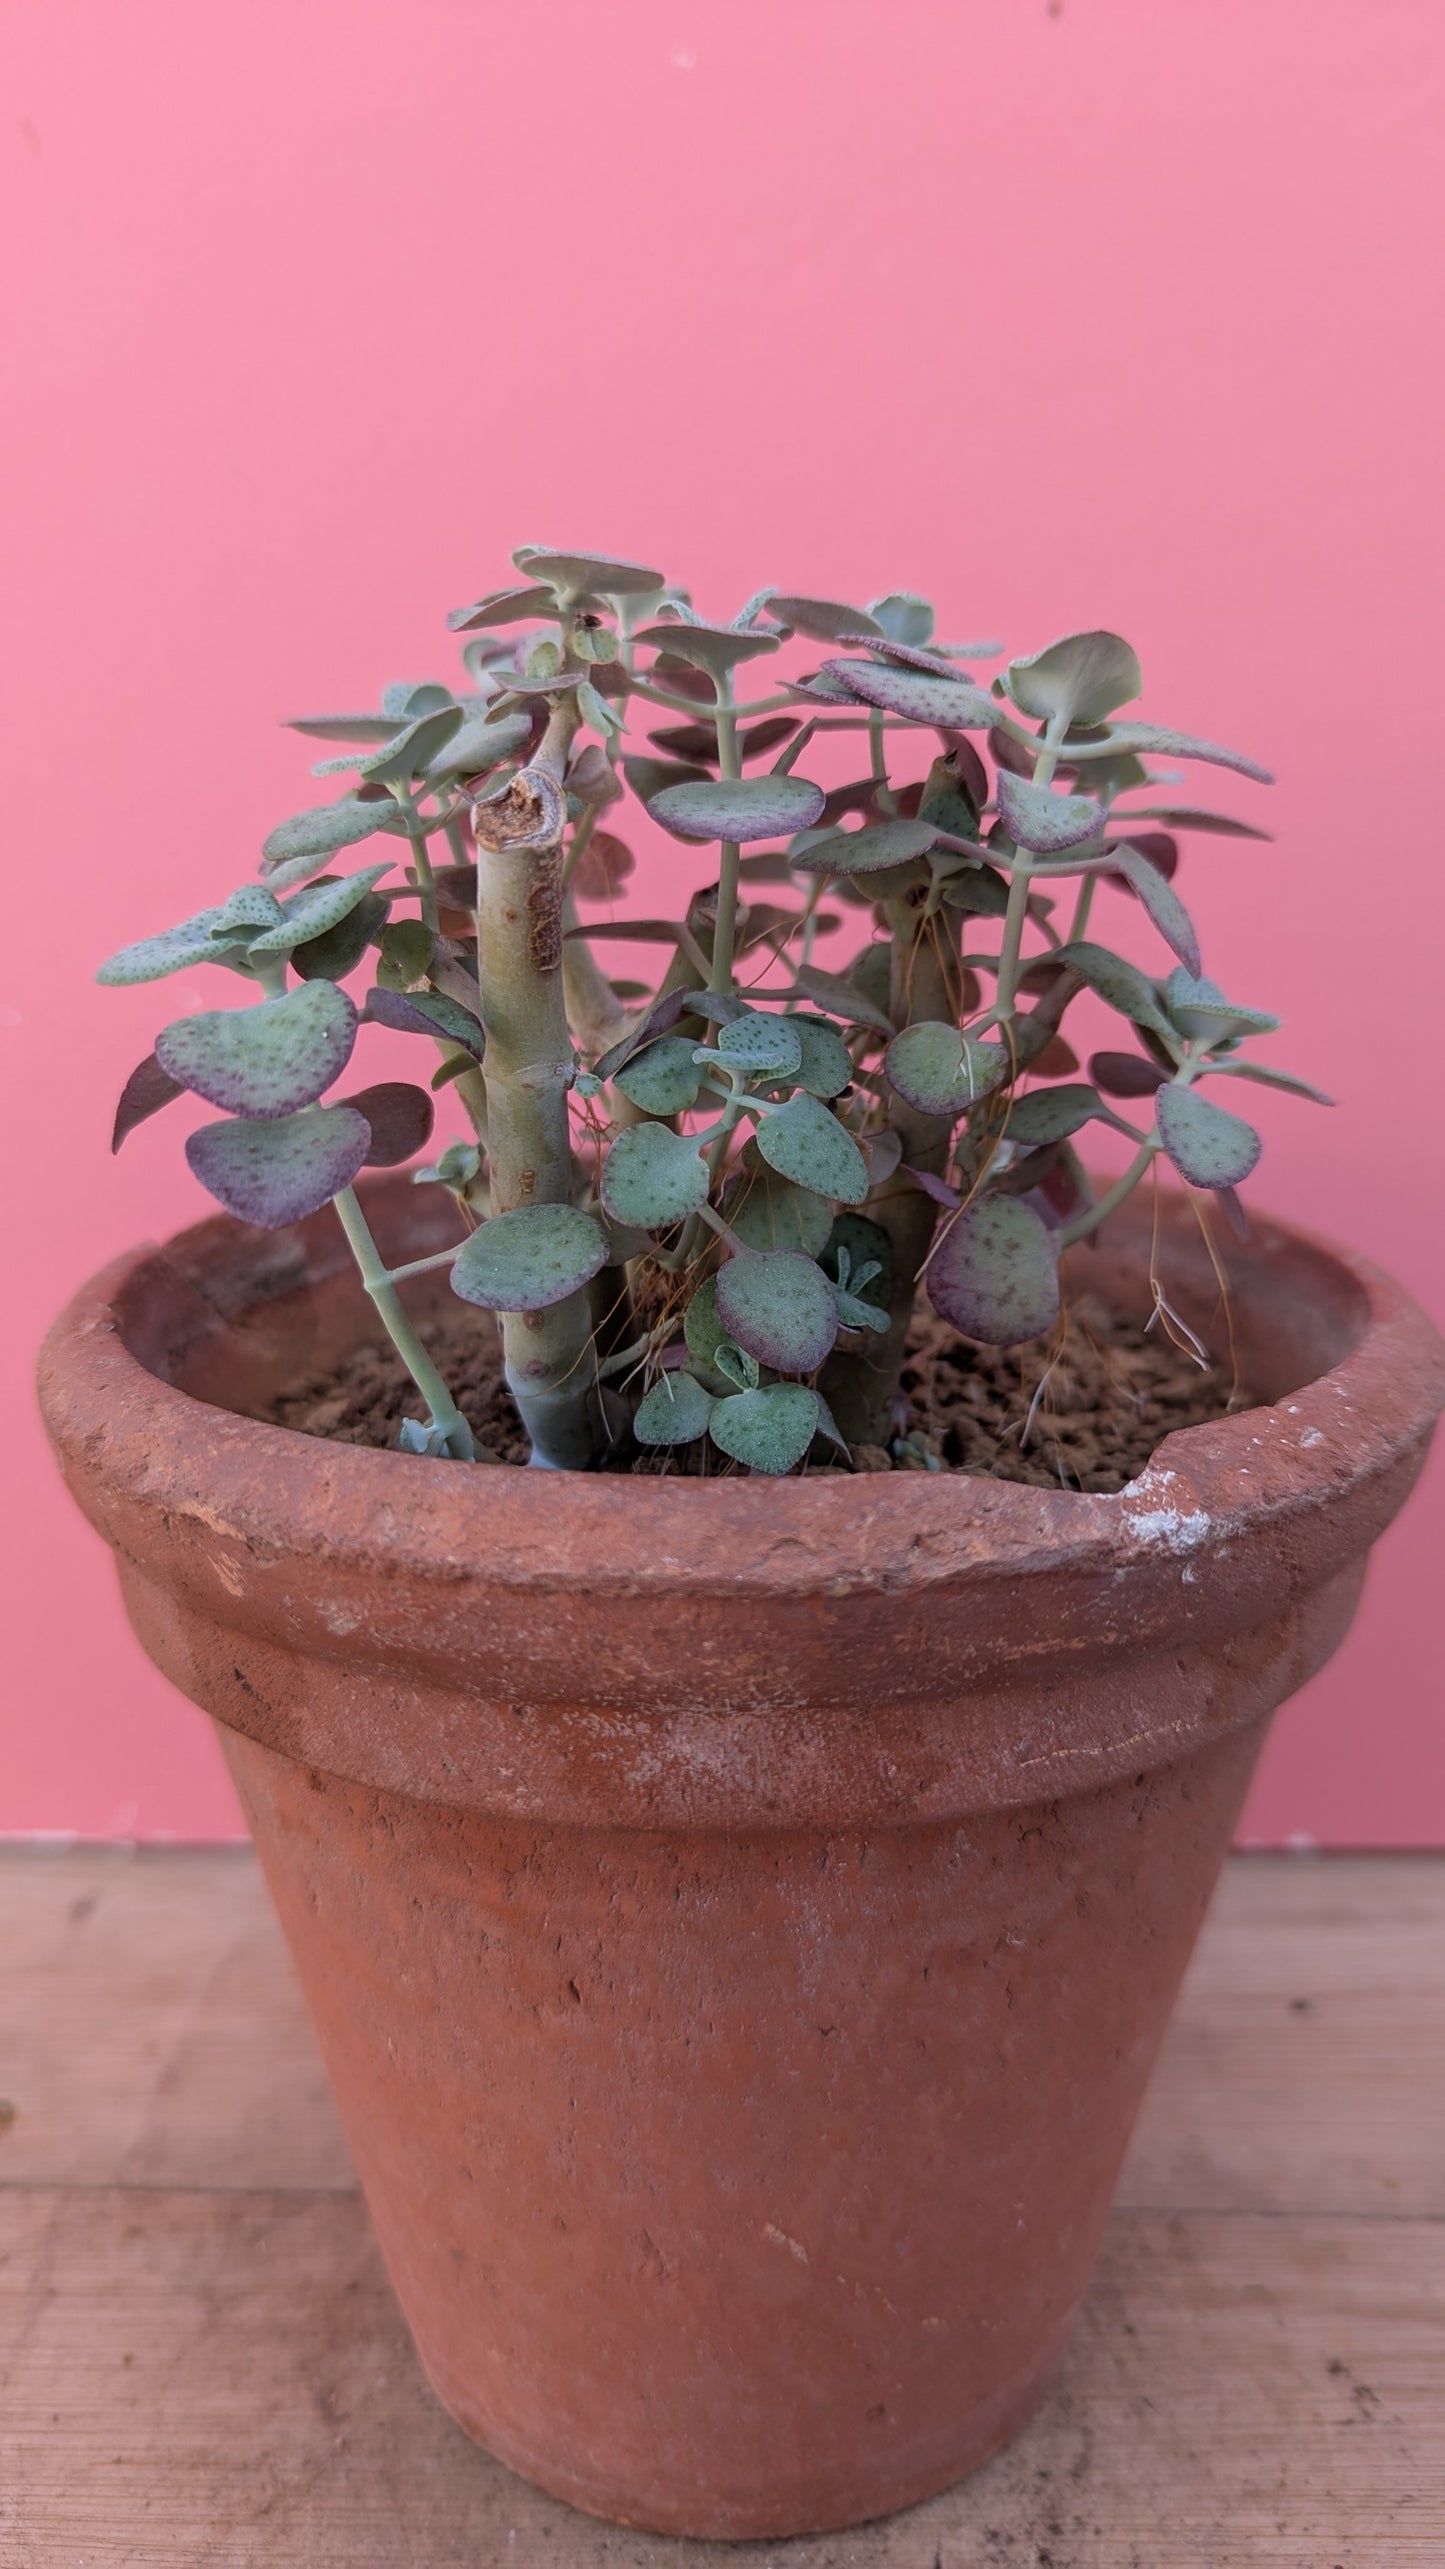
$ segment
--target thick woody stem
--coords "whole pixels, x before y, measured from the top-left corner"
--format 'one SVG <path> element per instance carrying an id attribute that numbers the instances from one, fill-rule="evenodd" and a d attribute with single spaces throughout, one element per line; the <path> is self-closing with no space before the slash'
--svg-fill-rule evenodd
<path id="1" fill-rule="evenodd" d="M 567 805 L 562 776 L 576 723 L 575 708 L 563 698 L 532 761 L 497 800 L 476 805 L 472 820 L 478 848 L 478 959 L 485 1025 L 491 1206 L 494 1213 L 529 1205 L 573 1202 L 574 1178 L 567 1102 L 575 1067 L 564 998 L 562 840 Z M 534 1466 L 586 1469 L 602 1450 L 601 1421 L 595 1397 L 591 1302 L 584 1290 L 543 1311 L 503 1315 L 502 1332 L 506 1378 L 531 1441 Z"/>

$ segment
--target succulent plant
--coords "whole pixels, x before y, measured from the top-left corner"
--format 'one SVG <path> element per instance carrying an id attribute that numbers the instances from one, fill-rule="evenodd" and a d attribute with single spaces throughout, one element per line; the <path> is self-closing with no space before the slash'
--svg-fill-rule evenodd
<path id="1" fill-rule="evenodd" d="M 376 710 L 303 717 L 292 727 L 330 748 L 314 772 L 347 776 L 339 797 L 281 821 L 264 842 L 257 880 L 106 962 L 103 983 L 148 982 L 208 960 L 246 983 L 257 1004 L 193 1013 L 166 1027 L 121 1094 L 114 1141 L 187 1090 L 219 1110 L 186 1144 L 191 1168 L 222 1206 L 251 1224 L 283 1226 L 334 1202 L 367 1290 L 428 1408 L 402 1435 L 411 1452 L 485 1461 L 397 1292 L 406 1275 L 446 1264 L 457 1296 L 499 1316 L 507 1380 L 539 1466 L 595 1467 L 628 1431 L 645 1448 L 694 1443 L 764 1475 L 896 1434 L 898 1377 L 920 1281 L 940 1317 L 972 1339 L 1004 1345 L 1046 1333 L 1060 1314 L 1060 1263 L 1161 1159 L 1240 1224 L 1236 1189 L 1259 1159 L 1259 1135 L 1203 1084 L 1256 1080 L 1318 1099 L 1309 1083 L 1248 1058 L 1243 1047 L 1278 1023 L 1205 977 L 1198 938 L 1175 884 L 1181 833 L 1266 837 L 1254 824 L 1178 802 L 1149 761 L 1199 760 L 1268 783 L 1252 759 L 1127 714 L 1142 686 L 1135 652 L 1112 632 L 1072 633 L 984 678 L 967 664 L 1001 656 L 999 644 L 938 642 L 926 600 L 895 592 L 862 607 L 762 590 L 730 622 L 709 622 L 657 572 L 634 563 L 524 546 L 513 581 L 448 619 L 463 639 L 463 681 L 389 687 Z M 466 1229 L 459 1247 L 389 1272 L 353 1187 L 363 1167 L 412 1159 L 430 1138 L 435 1092 L 454 1097 L 471 1130 L 415 1176 L 451 1190 Z M 680 887 L 669 919 L 582 918 L 634 870 L 615 815 L 630 792 L 677 845 Z M 428 1084 L 347 1085 L 359 1028 L 377 1023 L 413 1036 L 433 1063 Z M 1089 933 L 1100 882 L 1138 900 L 1172 960 L 1153 976 Z M 1114 1011 L 1131 1041 L 1080 1066 L 1060 1027 L 1084 990 Z M 1077 1149 L 1091 1123 L 1122 1130 L 1135 1146 L 1123 1175 L 1096 1194 Z M 610 979 L 598 955 L 611 938 L 661 949 L 655 990 Z M 809 776 L 833 732 L 856 735 L 862 774 L 839 786 Z M 815 962 L 817 942 L 847 925 L 846 908 L 862 949 L 836 971 Z M 767 659 L 769 682 L 740 702 L 743 669 Z"/>

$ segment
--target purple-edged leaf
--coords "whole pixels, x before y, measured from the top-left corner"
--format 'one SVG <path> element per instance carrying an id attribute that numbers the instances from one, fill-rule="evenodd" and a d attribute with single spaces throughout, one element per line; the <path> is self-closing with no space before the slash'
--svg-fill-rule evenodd
<path id="1" fill-rule="evenodd" d="M 212 939 L 221 943 L 250 942 L 257 934 L 282 924 L 286 915 L 280 902 L 270 889 L 260 884 L 245 884 L 230 895 L 220 909 L 211 931 Z"/>
<path id="2" fill-rule="evenodd" d="M 668 622 L 647 627 L 634 638 L 638 644 L 680 659 L 708 673 L 715 680 L 722 680 L 737 663 L 774 651 L 780 646 L 778 634 L 700 624 Z"/>
<path id="3" fill-rule="evenodd" d="M 1228 1075 L 1268 1086 L 1325 1106 L 1335 1106 L 1336 1100 L 1317 1086 L 1298 1076 L 1259 1063 L 1238 1060 L 1220 1063 L 1209 1062 L 1205 1066 L 1210 1075 Z"/>
<path id="4" fill-rule="evenodd" d="M 660 994 L 628 1033 L 604 1053 L 592 1067 L 594 1076 L 604 1081 L 609 1079 L 642 1048 L 660 1035 L 669 1032 L 682 1016 L 695 1010 L 697 995 L 683 987 Z"/>
<path id="5" fill-rule="evenodd" d="M 311 941 L 338 926 L 373 889 L 378 880 L 391 869 L 391 858 L 347 877 L 311 886 L 285 901 L 283 922 L 250 940 L 247 950 L 250 958 L 288 955 L 299 944 Z"/>
<path id="6" fill-rule="evenodd" d="M 1067 1138 L 1096 1117 L 1114 1121 L 1095 1089 L 1087 1083 L 1067 1083 L 1016 1098 L 1010 1105 L 1004 1136 L 1011 1142 L 1030 1148 L 1050 1145 Z"/>
<path id="7" fill-rule="evenodd" d="M 938 1175 L 905 1163 L 902 1170 L 916 1186 L 940 1206 L 950 1210 L 958 1207 L 962 1201 L 960 1191 Z"/>
<path id="8" fill-rule="evenodd" d="M 783 680 L 783 684 L 793 696 L 809 704 L 847 709 L 857 715 L 860 729 L 864 719 L 861 709 L 861 700 L 846 686 L 822 671 L 800 678 Z"/>
<path id="9" fill-rule="evenodd" d="M 822 1405 L 816 1392 L 802 1383 L 786 1382 L 734 1394 L 715 1403 L 708 1422 L 710 1440 L 727 1456 L 760 1473 L 775 1476 L 786 1474 L 803 1458 L 819 1428 Z"/>
<path id="10" fill-rule="evenodd" d="M 1175 1031 L 1154 986 L 1139 969 L 1096 942 L 1081 940 L 1058 948 L 1044 960 L 1055 969 L 1061 967 L 1077 973 L 1110 1006 L 1167 1042 Z"/>
<path id="11" fill-rule="evenodd" d="M 869 602 L 868 613 L 872 625 L 893 641 L 910 646 L 924 648 L 932 641 L 936 624 L 935 611 L 930 602 L 915 593 L 892 592 Z"/>
<path id="12" fill-rule="evenodd" d="M 282 1119 L 313 1103 L 341 1075 L 354 1046 L 358 1017 L 348 993 L 323 978 L 251 1007 L 205 1012 L 175 1022 L 156 1039 L 156 1058 L 167 1076 L 229 1113 L 260 1120 Z"/>
<path id="13" fill-rule="evenodd" d="M 133 1130 L 175 1098 L 185 1093 L 184 1084 L 174 1079 L 164 1070 L 153 1052 L 137 1065 L 125 1083 L 117 1105 L 110 1148 L 114 1154 Z"/>
<path id="14" fill-rule="evenodd" d="M 379 1082 L 336 1102 L 363 1115 L 371 1131 L 371 1141 L 364 1165 L 380 1167 L 398 1166 L 420 1151 L 430 1139 L 434 1121 L 434 1105 L 429 1093 L 407 1082 Z"/>
<path id="15" fill-rule="evenodd" d="M 1111 839 L 1106 843 L 1108 851 L 1112 853 L 1116 846 L 1131 847 L 1138 851 L 1164 880 L 1172 881 L 1177 873 L 1179 861 L 1179 850 L 1175 837 L 1164 831 L 1137 831 L 1118 841 Z"/>
<path id="16" fill-rule="evenodd" d="M 826 1100 L 837 1096 L 851 1084 L 854 1074 L 852 1059 L 836 1029 L 820 1018 L 794 1013 L 786 1020 L 797 1035 L 801 1048 L 801 1064 L 797 1074 L 799 1084 L 816 1097 Z"/>
<path id="17" fill-rule="evenodd" d="M 1166 1152 L 1178 1172 L 1193 1185 L 1214 1189 L 1235 1186 L 1250 1174 L 1262 1153 L 1261 1137 L 1247 1122 L 1203 1098 L 1195 1090 L 1168 1084 L 1160 1090 L 1154 1104 L 1158 1128 Z"/>
<path id="18" fill-rule="evenodd" d="M 1019 1198 L 991 1196 L 967 1206 L 950 1225 L 927 1268 L 928 1293 L 936 1311 L 964 1335 L 989 1344 L 1010 1345 L 1036 1337 L 1053 1327 L 1060 1304 L 1057 1244 L 1039 1215 Z"/>
<path id="19" fill-rule="evenodd" d="M 1246 1244 L 1252 1237 L 1252 1229 L 1246 1210 L 1232 1186 L 1214 1190 L 1216 1199 L 1234 1236 Z"/>
<path id="20" fill-rule="evenodd" d="M 997 718 L 997 707 L 985 693 L 966 679 L 939 675 L 935 677 L 902 665 L 840 658 L 825 663 L 821 676 L 846 690 L 857 701 L 912 722 L 950 729 L 991 729 Z"/>
<path id="21" fill-rule="evenodd" d="M 1112 726 L 1106 738 L 1098 742 L 1069 743 L 1066 754 L 1071 765 L 1126 753 L 1189 758 L 1222 766 L 1265 784 L 1275 781 L 1270 771 L 1243 754 L 1181 732 L 1146 723 L 1132 722 Z"/>
<path id="22" fill-rule="evenodd" d="M 1199 975 L 1202 965 L 1198 937 L 1188 913 L 1175 890 L 1147 856 L 1137 848 L 1124 843 L 1116 852 L 1116 870 L 1129 884 L 1164 939 L 1191 974 Z"/>
<path id="23" fill-rule="evenodd" d="M 602 1169 L 600 1191 L 603 1207 L 611 1219 L 647 1232 L 665 1229 L 697 1209 L 708 1198 L 709 1174 L 696 1141 L 653 1121 L 626 1128 L 614 1141 Z"/>
<path id="24" fill-rule="evenodd" d="M 1269 1013 L 1227 1001 L 1218 985 L 1206 977 L 1190 975 L 1183 967 L 1175 967 L 1164 984 L 1163 997 L 1173 1023 L 1190 1038 L 1213 1045 L 1238 1038 L 1278 1031 L 1280 1020 Z"/>
<path id="25" fill-rule="evenodd" d="M 320 1209 L 353 1180 L 367 1158 L 371 1137 L 365 1117 L 350 1107 L 311 1106 L 282 1121 L 227 1120 L 201 1127 L 186 1140 L 186 1156 L 194 1175 L 230 1214 L 257 1227 L 273 1229 L 295 1222 Z"/>
<path id="26" fill-rule="evenodd" d="M 1138 697 L 1142 686 L 1140 663 L 1128 642 L 1105 629 L 1066 635 L 1038 652 L 1012 661 L 1007 672 L 1008 691 L 1021 711 L 1044 722 L 1063 716 L 1069 726 L 1101 724 L 1112 711 Z"/>
<path id="27" fill-rule="evenodd" d="M 902 1162 L 903 1140 L 901 1134 L 890 1125 L 880 1130 L 867 1136 L 861 1144 L 868 1166 L 871 1192 L 886 1184 Z"/>
<path id="28" fill-rule="evenodd" d="M 938 827 L 916 819 L 888 819 L 854 831 L 833 831 L 793 853 L 794 869 L 802 872 L 835 873 L 858 876 L 899 865 L 926 853 L 937 841 Z"/>
<path id="29" fill-rule="evenodd" d="M 774 594 L 767 601 L 767 612 L 778 623 L 811 639 L 828 642 L 883 636 L 884 629 L 868 611 L 827 600 L 804 597 L 785 597 Z"/>
<path id="30" fill-rule="evenodd" d="M 717 1275 L 717 1312 L 733 1342 L 774 1371 L 793 1375 L 815 1372 L 831 1350 L 837 1334 L 837 1307 L 832 1284 L 811 1258 L 787 1249 L 770 1252 L 746 1251 L 730 1259 Z"/>
<path id="31" fill-rule="evenodd" d="M 853 1137 L 821 1101 L 802 1091 L 782 1107 L 762 1118 L 756 1136 L 758 1151 L 771 1168 L 809 1191 L 848 1204 L 861 1204 L 868 1193 L 869 1181 L 867 1164 Z"/>
<path id="32" fill-rule="evenodd" d="M 713 1399 L 692 1374 L 678 1368 L 663 1373 L 638 1406 L 633 1422 L 633 1433 L 638 1443 L 651 1447 L 689 1444 L 706 1431 L 713 1406 Z"/>
<path id="33" fill-rule="evenodd" d="M 288 889 L 316 871 L 326 858 L 383 830 L 398 832 L 401 826 L 396 802 L 388 795 L 381 800 L 348 798 L 295 814 L 277 825 L 263 842 L 261 871 L 272 891 Z"/>
<path id="34" fill-rule="evenodd" d="M 557 617 L 557 601 L 549 586 L 534 584 L 504 589 L 488 594 L 470 606 L 451 611 L 446 618 L 448 631 L 468 632 L 513 622 Z M 348 733 L 336 736 L 350 738 L 358 736 Z"/>
<path id="35" fill-rule="evenodd" d="M 380 784 L 403 781 L 423 773 L 451 739 L 462 729 L 465 721 L 464 709 L 453 702 L 424 715 L 401 730 L 393 740 L 360 764 L 358 773 L 369 782 Z"/>
<path id="36" fill-rule="evenodd" d="M 826 1014 L 850 1024 L 869 1026 L 884 1034 L 892 1034 L 892 1021 L 868 993 L 851 980 L 811 966 L 799 966 L 794 988 L 787 996 L 808 998 Z"/>
<path id="37" fill-rule="evenodd" d="M 1095 1085 L 1106 1094 L 1123 1098 L 1137 1098 L 1153 1096 L 1166 1080 L 1167 1074 L 1161 1067 L 1139 1055 L 1109 1051 L 1100 1051 L 1091 1056 L 1088 1067 Z"/>
<path id="38" fill-rule="evenodd" d="M 724 841 L 738 845 L 783 836 L 813 825 L 822 811 L 825 795 L 820 787 L 792 775 L 747 778 L 668 786 L 647 804 L 650 814 L 675 836 L 693 842 Z"/>
<path id="39" fill-rule="evenodd" d="M 1105 818 L 1098 804 L 1086 796 L 1060 794 L 1001 768 L 997 782 L 998 809 L 1004 825 L 1017 845 L 1041 856 L 1057 856 L 1102 836 Z"/>
<path id="40" fill-rule="evenodd" d="M 514 563 L 524 576 L 545 581 L 555 590 L 575 596 L 590 595 L 609 597 L 644 595 L 666 588 L 664 575 L 642 564 L 614 558 L 525 546 L 513 554 Z"/>
<path id="41" fill-rule="evenodd" d="M 472 715 L 455 731 L 426 766 L 427 779 L 435 781 L 482 774 L 518 755 L 529 743 L 532 728 L 529 716 L 520 712 L 491 719 L 483 714 Z"/>
<path id="42" fill-rule="evenodd" d="M 212 934 L 221 913 L 220 905 L 206 909 L 172 928 L 119 950 L 100 966 L 94 978 L 104 986 L 129 986 L 158 980 L 201 961 L 216 961 L 240 952 L 240 938 L 224 944 Z"/>
<path id="43" fill-rule="evenodd" d="M 322 979 L 341 980 L 355 968 L 376 936 L 385 927 L 390 905 L 386 895 L 369 893 L 332 928 L 292 948 L 289 962 L 296 973 L 305 980 Z"/>
<path id="44" fill-rule="evenodd" d="M 1235 819 L 1195 808 L 1194 807 L 1140 807 L 1136 810 L 1115 812 L 1113 819 L 1132 828 L 1136 820 L 1156 819 L 1170 830 L 1196 831 L 1264 842 L 1272 841 L 1273 833 Z"/>
<path id="45" fill-rule="evenodd" d="M 945 1021 L 919 1021 L 904 1028 L 889 1044 L 883 1064 L 893 1089 L 920 1113 L 954 1117 L 987 1096 L 1008 1076 L 1009 1055 L 1002 1045 L 979 1042 Z"/>
<path id="46" fill-rule="evenodd" d="M 590 901 L 614 899 L 635 870 L 636 860 L 632 850 L 623 839 L 610 831 L 594 829 L 573 872 L 570 887 L 575 898 Z"/>
<path id="47" fill-rule="evenodd" d="M 483 1058 L 485 1042 L 484 1030 L 476 1017 L 458 1002 L 435 992 L 402 993 L 377 986 L 368 993 L 362 1016 L 363 1022 L 376 1023 L 397 1031 L 420 1033 L 455 1043 L 479 1061 Z"/>
<path id="48" fill-rule="evenodd" d="M 611 1253 L 606 1230 L 592 1214 L 566 1204 L 533 1204 L 498 1214 L 483 1223 L 465 1242 L 451 1270 L 451 1288 L 463 1300 L 486 1309 L 507 1313 L 543 1310 L 569 1298 L 599 1272 Z"/>

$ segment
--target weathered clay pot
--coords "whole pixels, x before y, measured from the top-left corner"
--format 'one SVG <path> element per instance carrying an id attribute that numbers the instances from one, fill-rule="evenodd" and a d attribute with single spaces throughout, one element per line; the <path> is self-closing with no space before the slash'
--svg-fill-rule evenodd
<path id="1" fill-rule="evenodd" d="M 466 1468 L 313 1442 L 246 1416 L 321 1346 L 374 1334 L 330 1215 L 276 1236 L 217 1220 L 107 1270 L 57 1323 L 43 1361 L 45 1411 L 72 1490 L 116 1552 L 131 1619 L 158 1666 L 216 1718 L 314 2014 L 387 2263 L 430 2376 L 453 2415 L 510 2464 L 585 2509 L 661 2532 L 764 2537 L 837 2527 L 923 2499 L 979 2462 L 1027 2418 L 1085 2290 L 1127 2135 L 1272 1709 L 1331 1654 L 1352 1616 L 1369 1547 L 1411 1488 L 1445 1384 L 1440 1343 L 1422 1314 L 1374 1268 L 1268 1224 L 1229 1264 L 1246 1373 L 1276 1404 L 1172 1437 L 1122 1497 L 1087 1497 L 955 1476 L 670 1483 Z M 1084 1272 L 1115 1300 L 1145 1302 L 1148 1215 L 1120 1217 Z M 1216 1290 L 1187 1210 L 1168 1216 L 1163 1252 L 1174 1300 L 1207 1318 Z M 432 1204 L 394 1180 L 371 1189 L 371 1216 L 392 1256 L 434 1245 Z"/>

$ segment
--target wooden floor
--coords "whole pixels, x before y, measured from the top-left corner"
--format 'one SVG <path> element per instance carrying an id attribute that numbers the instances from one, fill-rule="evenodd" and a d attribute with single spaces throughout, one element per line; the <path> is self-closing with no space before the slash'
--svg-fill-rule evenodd
<path id="1" fill-rule="evenodd" d="M 1100 2271 L 1070 2356 L 1037 2421 L 1012 2450 L 945 2499 L 858 2533 L 780 2545 L 681 2545 L 599 2526 L 541 2497 L 461 2437 L 426 2390 L 384 2281 L 307 2027 L 249 1854 L 0 1848 L 0 2440 L 0 2563 L 8 2569 L 660 2569 L 1279 2569 L 1445 2569 L 1445 1859 L 1240 1857 L 1227 1874 L 1129 2161 Z"/>

